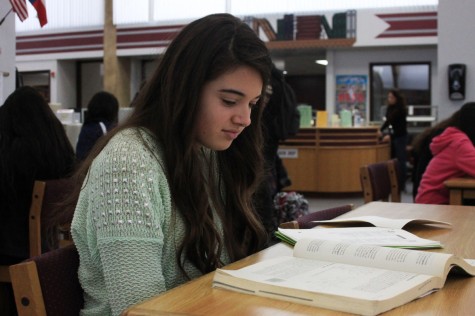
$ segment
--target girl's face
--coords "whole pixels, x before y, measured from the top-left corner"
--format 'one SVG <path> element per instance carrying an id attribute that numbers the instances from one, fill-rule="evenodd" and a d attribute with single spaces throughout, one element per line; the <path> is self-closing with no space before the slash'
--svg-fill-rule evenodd
<path id="1" fill-rule="evenodd" d="M 233 70 L 226 73 L 205 85 L 201 94 L 199 108 L 197 116 L 197 144 L 213 150 L 226 150 L 245 128 L 251 124 L 251 111 L 258 101 L 261 96 L 263 86 L 263 82 L 259 73 L 251 67 L 245 66 L 241 66 Z"/>
<path id="2" fill-rule="evenodd" d="M 396 98 L 393 93 L 390 92 L 389 94 L 388 92 L 387 101 L 389 105 L 393 105 L 396 104 L 396 100 L 397 102 Z"/>

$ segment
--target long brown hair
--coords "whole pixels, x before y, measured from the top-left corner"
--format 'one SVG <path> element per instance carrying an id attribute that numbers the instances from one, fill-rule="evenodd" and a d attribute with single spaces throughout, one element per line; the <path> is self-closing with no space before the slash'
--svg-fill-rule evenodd
<path id="1" fill-rule="evenodd" d="M 264 82 L 262 96 L 269 77 L 271 62 L 267 48 L 250 27 L 234 16 L 227 14 L 213 14 L 195 21 L 185 27 L 168 47 L 156 70 L 143 88 L 134 102 L 135 110 L 126 122 L 104 137 L 95 147 L 78 172 L 78 176 L 83 179 L 93 160 L 107 143 L 118 131 L 132 127 L 144 127 L 150 131 L 164 150 L 165 167 L 173 201 L 185 222 L 187 234 L 179 248 L 177 260 L 184 273 L 182 254 L 203 273 L 211 271 L 222 265 L 220 255 L 225 246 L 232 260 L 237 260 L 262 248 L 266 239 L 265 232 L 252 203 L 252 198 L 261 179 L 263 167 L 261 126 L 260 121 L 262 110 L 261 101 L 251 115 L 252 124 L 243 131 L 227 150 L 213 153 L 214 161 L 218 168 L 219 177 L 218 182 L 220 192 L 214 192 L 220 200 L 217 204 L 222 206 L 223 227 L 225 240 L 221 240 L 219 233 L 214 223 L 210 206 L 209 196 L 203 193 L 203 167 L 200 158 L 200 150 L 195 144 L 195 135 L 196 115 L 203 86 L 208 82 L 227 72 L 242 66 L 250 66 L 260 74 Z"/>
<path id="2" fill-rule="evenodd" d="M 395 106 L 404 109 L 406 112 L 407 110 L 407 106 L 406 101 L 403 95 L 400 90 L 396 89 L 391 89 L 388 91 L 388 95 L 389 93 L 391 94 L 395 97 L 396 101 Z"/>

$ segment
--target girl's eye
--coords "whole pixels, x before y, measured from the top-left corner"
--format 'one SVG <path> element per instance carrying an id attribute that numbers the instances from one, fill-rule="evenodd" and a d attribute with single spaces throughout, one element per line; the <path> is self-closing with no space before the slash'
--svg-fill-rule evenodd
<path id="1" fill-rule="evenodd" d="M 227 99 L 223 99 L 223 103 L 229 106 L 235 105 L 236 103 L 236 101 Z"/>

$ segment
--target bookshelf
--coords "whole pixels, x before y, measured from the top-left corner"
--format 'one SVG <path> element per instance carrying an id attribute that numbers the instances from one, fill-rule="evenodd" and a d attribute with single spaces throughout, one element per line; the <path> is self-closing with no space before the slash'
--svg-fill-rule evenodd
<path id="1" fill-rule="evenodd" d="M 356 42 L 356 38 L 340 38 L 338 39 L 322 39 L 300 40 L 278 41 L 270 41 L 266 43 L 267 47 L 271 50 L 286 49 L 300 49 L 323 48 L 340 48 L 351 47 Z"/>

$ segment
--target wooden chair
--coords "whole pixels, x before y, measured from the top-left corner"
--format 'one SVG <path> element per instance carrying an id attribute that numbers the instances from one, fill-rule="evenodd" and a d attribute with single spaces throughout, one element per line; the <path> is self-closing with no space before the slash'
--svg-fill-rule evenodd
<path id="1" fill-rule="evenodd" d="M 341 215 L 350 211 L 354 208 L 354 204 L 348 204 L 332 208 L 316 211 L 310 213 L 306 215 L 300 217 L 295 220 L 288 222 L 281 223 L 279 226 L 280 228 L 301 229 L 307 229 L 312 228 L 318 225 L 317 223 L 313 223 L 312 221 L 321 220 L 329 220 Z"/>
<path id="2" fill-rule="evenodd" d="M 57 249 L 29 259 L 26 261 L 10 266 L 10 272 L 18 315 L 22 316 L 26 315 L 49 316 L 78 315 L 84 304 L 83 297 L 83 291 L 78 280 L 79 255 L 74 245 L 70 245 L 65 247 Z"/>
<path id="3" fill-rule="evenodd" d="M 0 282 L 5 283 L 9 283 L 11 282 L 9 272 L 9 266 L 5 265 L 0 265 Z"/>
<path id="4" fill-rule="evenodd" d="M 58 202 L 62 201 L 65 197 L 73 191 L 74 185 L 72 178 L 65 178 L 63 179 L 58 179 L 42 181 L 35 181 L 32 193 L 32 200 L 29 212 L 29 256 L 31 257 L 40 255 L 43 251 L 42 242 L 44 240 L 44 229 L 42 229 L 42 223 L 56 207 Z M 68 227 L 60 229 L 60 234 L 58 237 L 58 246 L 64 246 L 72 243 L 72 241 L 69 237 Z M 9 266 L 5 265 L 0 265 L 0 282 L 10 283 Z"/>
<path id="5" fill-rule="evenodd" d="M 397 161 L 395 158 L 387 161 L 366 165 L 360 167 L 360 179 L 363 191 L 364 201 L 366 203 L 373 201 L 382 201 L 401 202 L 401 194 L 399 186 Z"/>
<path id="6" fill-rule="evenodd" d="M 42 181 L 35 181 L 32 196 L 32 201 L 29 214 L 29 233 L 30 257 L 37 256 L 42 253 L 42 243 L 45 239 L 44 237 L 45 233 L 42 224 L 56 208 L 59 202 L 63 201 L 74 189 L 74 185 L 72 178 L 64 178 L 62 179 L 58 179 Z M 60 230 L 60 234 L 58 237 L 58 244 L 62 246 L 72 243 L 71 239 L 69 237 L 69 227 L 66 227 Z"/>

